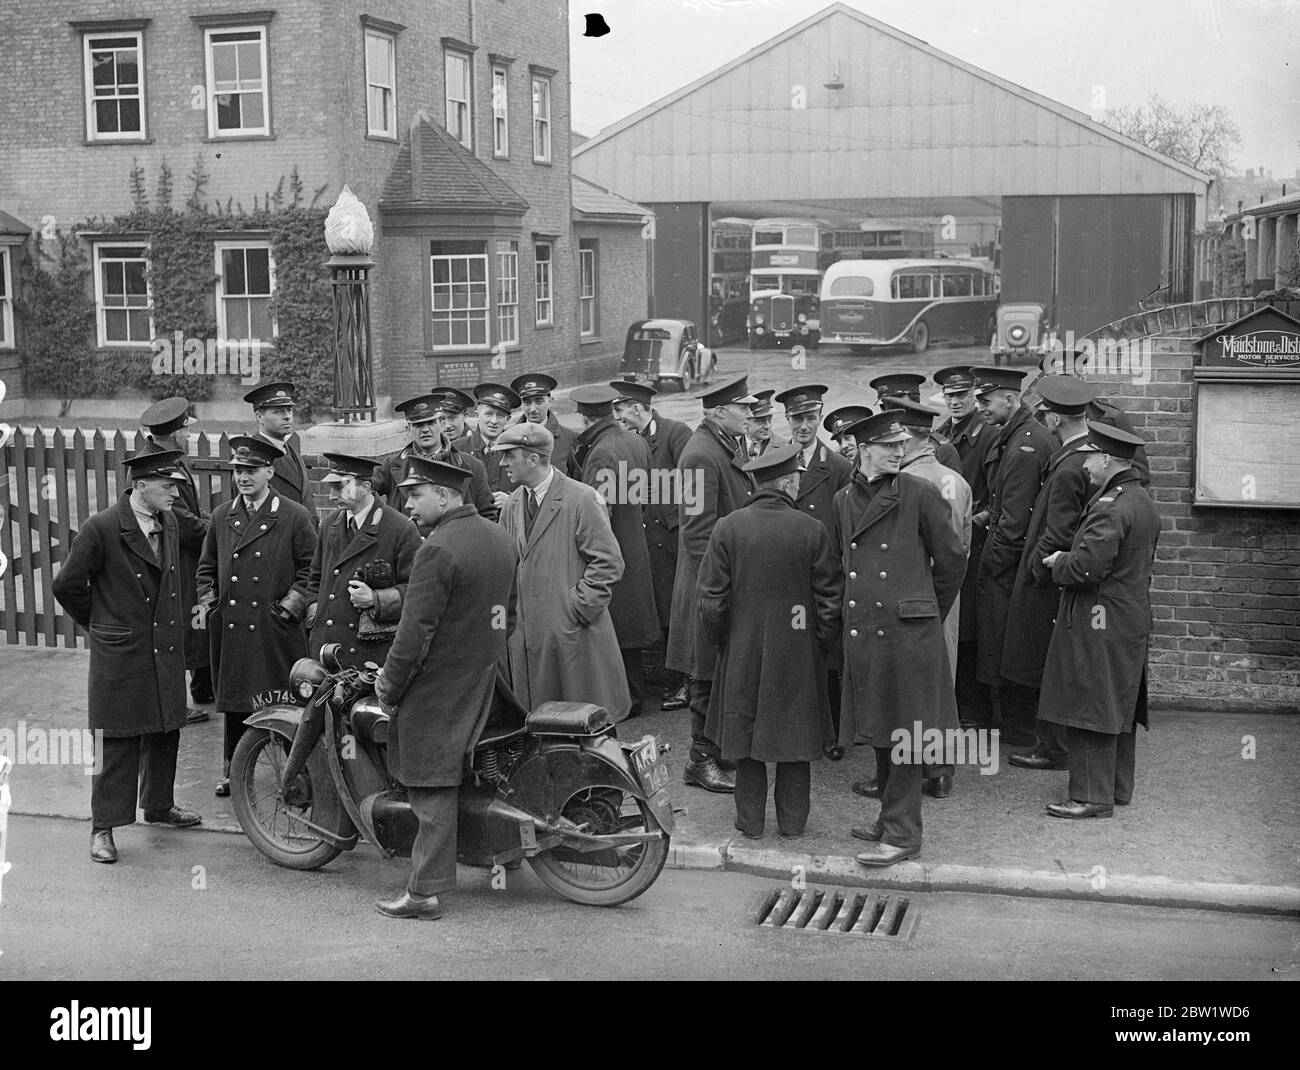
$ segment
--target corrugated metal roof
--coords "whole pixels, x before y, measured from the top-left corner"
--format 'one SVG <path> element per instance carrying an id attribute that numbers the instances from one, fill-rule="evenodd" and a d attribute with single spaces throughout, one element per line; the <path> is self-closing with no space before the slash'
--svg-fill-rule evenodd
<path id="1" fill-rule="evenodd" d="M 572 189 L 572 206 L 576 218 L 615 217 L 626 218 L 640 222 L 644 217 L 654 215 L 646 208 L 619 196 L 580 176 L 574 175 Z"/>
<path id="2" fill-rule="evenodd" d="M 1247 215 L 1257 217 L 1289 214 L 1294 211 L 1300 210 L 1300 192 L 1262 202 L 1252 206 L 1243 206 L 1242 211 L 1232 213 L 1224 217 L 1225 222 L 1234 222 Z"/>
<path id="3" fill-rule="evenodd" d="M 380 209 L 409 208 L 466 212 L 499 211 L 522 213 L 530 206 L 508 183 L 473 153 L 458 142 L 425 112 L 420 110 L 411 126 L 409 136 L 400 147 L 380 200 Z"/>

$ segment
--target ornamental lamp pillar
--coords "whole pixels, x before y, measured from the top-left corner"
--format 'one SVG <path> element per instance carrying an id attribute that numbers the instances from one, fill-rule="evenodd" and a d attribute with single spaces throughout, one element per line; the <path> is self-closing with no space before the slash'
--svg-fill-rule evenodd
<path id="1" fill-rule="evenodd" d="M 371 256 L 374 242 L 374 229 L 365 207 L 346 185 L 325 220 L 325 240 L 331 255 L 327 263 L 331 276 L 333 320 L 332 342 L 334 369 L 332 413 L 338 423 L 374 422 L 376 413 L 370 315 L 370 271 L 376 265 Z"/>

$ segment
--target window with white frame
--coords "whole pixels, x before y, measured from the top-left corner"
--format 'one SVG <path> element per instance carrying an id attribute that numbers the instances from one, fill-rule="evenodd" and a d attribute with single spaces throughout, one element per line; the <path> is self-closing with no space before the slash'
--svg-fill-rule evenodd
<path id="1" fill-rule="evenodd" d="M 503 67 L 493 67 L 492 72 L 493 149 L 493 156 L 499 158 L 507 158 L 509 154 L 508 89 L 508 70 Z"/>
<path id="2" fill-rule="evenodd" d="M 532 76 L 533 138 L 533 157 L 535 162 L 551 162 L 551 81 L 546 77 Z"/>
<path id="3" fill-rule="evenodd" d="M 597 299 L 597 275 L 598 269 L 597 242 L 593 239 L 581 239 L 579 250 L 579 292 L 580 314 L 580 335 L 593 336 L 598 332 Z"/>
<path id="4" fill-rule="evenodd" d="M 471 66 L 469 57 L 461 52 L 445 51 L 446 127 L 453 137 L 467 148 L 473 149 L 471 94 Z"/>
<path id="5" fill-rule="evenodd" d="M 212 138 L 270 134 L 270 109 L 267 52 L 267 31 L 265 27 L 239 27 L 237 28 L 205 29 L 205 45 L 208 105 L 208 136 Z"/>
<path id="6" fill-rule="evenodd" d="M 143 73 L 143 34 L 138 31 L 107 34 L 86 33 L 83 38 L 87 138 L 92 141 L 141 140 L 145 138 L 145 103 Z"/>
<path id="7" fill-rule="evenodd" d="M 548 242 L 537 242 L 535 246 L 535 321 L 537 326 L 550 326 L 553 322 L 553 303 L 552 244 Z"/>
<path id="8" fill-rule="evenodd" d="M 11 259 L 9 247 L 0 246 L 0 349 L 12 349 L 15 345 L 14 339 Z"/>
<path id="9" fill-rule="evenodd" d="M 367 133 L 373 137 L 397 138 L 396 107 L 395 40 L 393 35 L 374 30 L 368 29 L 364 33 L 367 91 Z"/>
<path id="10" fill-rule="evenodd" d="M 519 340 L 519 272 L 518 241 L 497 240 L 495 245 L 496 253 L 496 294 L 498 342 L 506 345 L 517 344 Z"/>
<path id="11" fill-rule="evenodd" d="M 274 263 L 269 242 L 245 242 L 216 242 L 216 266 L 217 274 L 216 305 L 219 340 L 245 340 L 257 343 L 271 343 L 276 333 L 270 307 L 275 288 Z"/>
<path id="12" fill-rule="evenodd" d="M 432 343 L 434 350 L 470 346 L 486 346 L 488 342 L 488 264 L 486 243 L 471 241 L 433 241 L 430 246 L 430 264 Z"/>
<path id="13" fill-rule="evenodd" d="M 98 345 L 103 346 L 146 345 L 153 336 L 147 275 L 148 269 L 148 245 L 95 245 L 95 268 Z"/>

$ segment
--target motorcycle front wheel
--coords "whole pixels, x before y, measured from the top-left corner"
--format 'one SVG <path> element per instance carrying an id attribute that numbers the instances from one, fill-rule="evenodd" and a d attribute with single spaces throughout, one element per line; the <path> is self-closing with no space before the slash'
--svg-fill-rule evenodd
<path id="1" fill-rule="evenodd" d="M 250 728 L 243 734 L 234 752 L 230 768 L 231 799 L 237 819 L 253 845 L 275 864 L 298 870 L 316 870 L 340 855 L 342 849 L 322 839 L 299 819 L 303 818 L 328 829 L 338 829 L 340 805 L 317 747 L 290 789 L 288 799 L 280 793 L 281 773 L 288 759 L 289 745 L 282 737 L 266 730 Z"/>
<path id="2" fill-rule="evenodd" d="M 653 841 L 591 852 L 584 852 L 565 847 L 554 848 L 528 859 L 537 877 L 552 890 L 571 901 L 590 906 L 616 906 L 630 901 L 648 889 L 660 874 L 668 855 L 669 836 L 661 831 L 660 837 Z M 615 788 L 598 787 L 584 789 L 574 794 L 562 808 L 561 813 L 584 831 L 595 835 L 659 830 L 648 804 Z"/>

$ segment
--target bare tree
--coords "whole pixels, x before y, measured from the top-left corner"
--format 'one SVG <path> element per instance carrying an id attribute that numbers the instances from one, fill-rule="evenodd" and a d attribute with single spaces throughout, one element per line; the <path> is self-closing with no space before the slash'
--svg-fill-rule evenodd
<path id="1" fill-rule="evenodd" d="M 1233 171 L 1232 151 L 1240 144 L 1241 136 L 1237 123 L 1222 106 L 1193 103 L 1179 106 L 1153 93 L 1143 105 L 1108 109 L 1101 121 L 1118 132 L 1174 159 L 1208 173 L 1219 179 Z"/>

